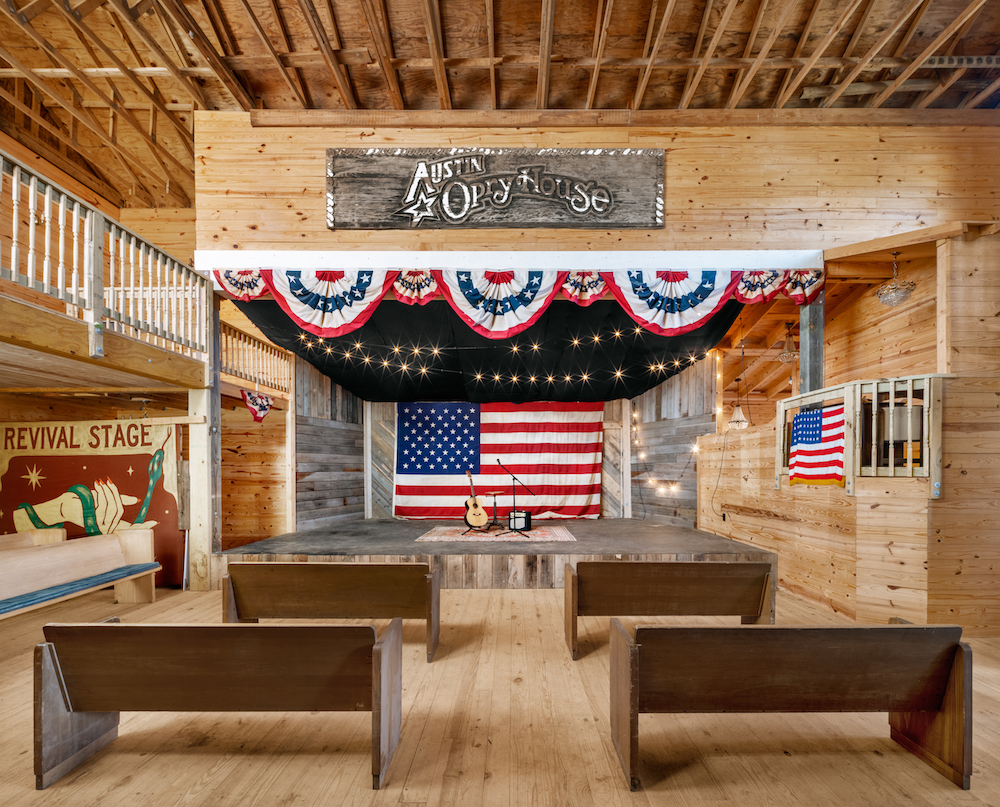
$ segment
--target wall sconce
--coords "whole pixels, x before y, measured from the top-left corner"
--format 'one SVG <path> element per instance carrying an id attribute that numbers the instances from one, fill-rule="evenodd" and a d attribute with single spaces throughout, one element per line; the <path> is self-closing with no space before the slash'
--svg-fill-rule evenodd
<path id="1" fill-rule="evenodd" d="M 893 279 L 876 289 L 875 295 L 881 303 L 889 307 L 895 307 L 907 301 L 913 293 L 916 284 L 911 281 L 897 281 L 897 259 L 900 252 L 894 251 L 890 253 L 893 257 Z"/>

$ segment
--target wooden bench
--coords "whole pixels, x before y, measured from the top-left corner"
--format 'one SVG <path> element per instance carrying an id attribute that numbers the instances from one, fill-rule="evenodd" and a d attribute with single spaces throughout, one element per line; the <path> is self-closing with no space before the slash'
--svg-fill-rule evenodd
<path id="1" fill-rule="evenodd" d="M 395 618 L 379 637 L 374 626 L 258 625 L 181 625 L 49 624 L 44 627 L 45 642 L 36 646 L 34 673 L 34 766 L 37 790 L 46 787 L 117 738 L 120 711 L 372 711 L 372 786 L 378 790 L 399 740 L 401 721 L 401 621 Z"/>
<path id="2" fill-rule="evenodd" d="M 958 626 L 897 625 L 866 627 L 636 627 L 633 638 L 618 619 L 611 619 L 610 722 L 613 743 L 632 791 L 638 788 L 638 717 L 640 713 L 792 712 L 889 712 L 890 737 L 965 790 L 969 788 L 971 774 L 972 718 L 972 657 Z"/>
<path id="3" fill-rule="evenodd" d="M 774 585 L 770 564 L 762 562 L 672 562 L 580 561 L 575 569 L 566 563 L 564 581 L 566 642 L 574 660 L 578 659 L 578 616 L 702 616 L 723 615 L 740 616 L 742 623 L 774 622 Z"/>
<path id="4" fill-rule="evenodd" d="M 153 530 L 126 530 L 117 534 L 88 536 L 65 541 L 4 550 L 0 567 L 0 618 L 18 614 L 114 585 L 116 603 L 154 602 L 155 598 L 155 574 L 161 566 L 154 561 Z"/>
<path id="5" fill-rule="evenodd" d="M 45 544 L 61 542 L 67 540 L 67 531 L 62 528 L 43 528 L 22 532 L 0 535 L 0 551 L 18 548 L 23 548 Z"/>
<path id="6" fill-rule="evenodd" d="M 293 619 L 298 618 L 324 619 L 371 618 L 427 619 L 426 641 L 427 661 L 431 662 L 439 642 L 440 624 L 440 575 L 426 564 L 372 564 L 299 562 L 295 563 L 231 563 L 223 580 L 223 622 L 255 622 L 263 618 Z"/>

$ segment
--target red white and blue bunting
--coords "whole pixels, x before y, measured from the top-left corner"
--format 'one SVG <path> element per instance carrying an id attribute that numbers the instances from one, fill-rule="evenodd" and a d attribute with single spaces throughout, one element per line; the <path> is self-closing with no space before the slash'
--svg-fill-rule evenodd
<path id="1" fill-rule="evenodd" d="M 397 276 L 397 271 L 365 269 L 361 270 L 275 270 L 265 273 L 265 278 L 276 301 L 289 317 L 308 332 L 323 337 L 335 337 L 354 331 L 365 323 Z"/>
<path id="2" fill-rule="evenodd" d="M 694 270 L 686 271 L 629 269 L 603 273 L 615 297 L 634 320 L 644 328 L 662 336 L 674 336 L 686 333 L 701 326 L 729 300 L 741 275 L 740 270 Z"/>
<path id="3" fill-rule="evenodd" d="M 405 269 L 400 271 L 398 276 L 393 285 L 393 291 L 397 300 L 409 304 L 416 304 L 423 305 L 439 296 L 442 292 L 436 279 L 430 270 L 409 270 Z"/>
<path id="4" fill-rule="evenodd" d="M 265 394 L 244 389 L 239 390 L 246 405 L 256 422 L 261 423 L 273 405 L 273 398 Z"/>
<path id="5" fill-rule="evenodd" d="M 703 326 L 731 297 L 745 304 L 768 302 L 781 293 L 800 306 L 814 301 L 825 285 L 824 269 L 760 270 L 687 270 L 625 269 L 602 272 L 522 269 L 501 271 L 442 269 L 288 270 L 284 269 L 216 270 L 216 278 L 224 290 L 241 301 L 258 299 L 268 291 L 293 321 L 307 332 L 324 337 L 337 337 L 361 328 L 390 288 L 398 301 L 423 305 L 442 294 L 453 309 L 473 330 L 491 339 L 508 339 L 533 325 L 561 290 L 565 298 L 586 307 L 610 292 L 641 327 L 662 336 L 677 336 Z"/>
<path id="6" fill-rule="evenodd" d="M 459 270 L 435 270 L 445 295 L 454 310 L 475 331 L 489 338 L 501 339 L 516 335 L 534 323 L 548 307 L 565 280 L 567 273 L 562 271 L 528 270 L 486 271 Z"/>

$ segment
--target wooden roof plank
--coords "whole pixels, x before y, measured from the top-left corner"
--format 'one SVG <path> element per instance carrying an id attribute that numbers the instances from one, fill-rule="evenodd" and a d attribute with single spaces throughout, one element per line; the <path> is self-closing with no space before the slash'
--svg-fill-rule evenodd
<path id="1" fill-rule="evenodd" d="M 793 53 L 793 57 L 797 58 L 801 56 L 810 35 L 821 5 L 824 0 L 813 0 L 809 15 L 806 21 L 802 31 L 798 37 Z M 784 76 L 776 97 L 784 93 L 793 76 L 793 72 L 789 69 Z"/>
<path id="2" fill-rule="evenodd" d="M 885 90 L 873 99 L 870 108 L 877 108 L 914 72 L 919 68 L 924 59 L 936 52 L 970 17 L 978 12 L 987 0 L 974 0 L 960 14 L 949 23 L 921 53 L 916 59 L 895 78 Z"/>
<path id="3" fill-rule="evenodd" d="M 749 58 L 753 51 L 753 47 L 756 41 L 763 18 L 769 4 L 769 0 L 760 0 L 744 49 L 743 58 Z M 742 81 L 745 70 L 741 67 L 735 74 L 730 91 L 729 100 L 727 100 L 726 108 L 731 108 L 732 100 Z"/>

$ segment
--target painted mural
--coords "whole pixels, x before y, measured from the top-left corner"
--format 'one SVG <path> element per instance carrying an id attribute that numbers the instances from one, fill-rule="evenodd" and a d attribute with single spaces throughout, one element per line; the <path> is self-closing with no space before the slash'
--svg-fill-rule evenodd
<path id="1" fill-rule="evenodd" d="M 156 557 L 163 567 L 157 578 L 157 585 L 174 585 L 182 583 L 184 536 L 178 525 L 178 446 L 176 425 L 141 420 L 84 422 L 0 423 L 0 534 L 46 527 L 65 527 L 69 539 L 133 528 L 153 529 Z"/>

